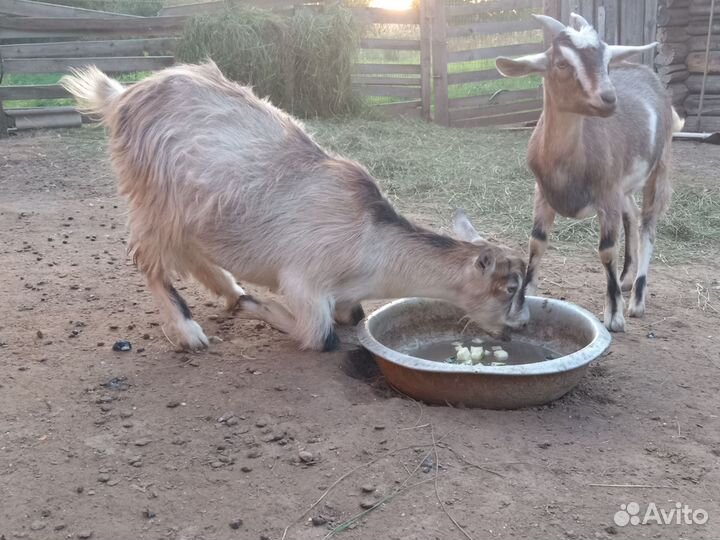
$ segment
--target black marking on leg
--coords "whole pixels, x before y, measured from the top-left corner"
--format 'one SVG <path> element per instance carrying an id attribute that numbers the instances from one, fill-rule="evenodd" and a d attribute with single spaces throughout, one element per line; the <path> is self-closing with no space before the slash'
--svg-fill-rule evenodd
<path id="1" fill-rule="evenodd" d="M 600 251 L 603 251 L 607 249 L 611 248 L 615 246 L 615 240 L 614 236 L 602 236 L 600 241 L 599 248 Z"/>
<path id="2" fill-rule="evenodd" d="M 617 298 L 621 293 L 617 281 L 616 272 L 612 263 L 606 263 L 605 266 L 607 273 L 607 291 L 611 306 L 611 312 L 614 316 L 617 312 L 618 306 Z"/>
<path id="3" fill-rule="evenodd" d="M 173 302 L 180 310 L 184 318 L 190 320 L 192 319 L 192 314 L 186 302 L 174 287 L 170 284 L 167 284 L 167 289 L 171 296 Z"/>
<path id="4" fill-rule="evenodd" d="M 331 329 L 329 334 L 325 338 L 322 350 L 322 352 L 329 352 L 334 351 L 338 349 L 340 345 L 340 340 L 335 331 Z"/>
<path id="5" fill-rule="evenodd" d="M 542 242 L 546 242 L 547 240 L 547 234 L 539 225 L 535 225 L 532 229 L 531 233 L 531 237 Z"/>
<path id="6" fill-rule="evenodd" d="M 626 252 L 624 260 L 623 269 L 621 273 L 620 280 L 623 281 L 625 277 L 630 270 L 632 263 L 632 258 L 630 254 Z"/>
<path id="7" fill-rule="evenodd" d="M 365 318 L 365 313 L 361 305 L 358 304 L 352 308 L 351 315 L 351 321 L 353 325 L 356 325 Z"/>
<path id="8" fill-rule="evenodd" d="M 643 275 L 638 277 L 635 282 L 634 287 L 634 299 L 636 304 L 641 303 L 644 295 L 644 291 L 646 286 L 646 276 Z"/>

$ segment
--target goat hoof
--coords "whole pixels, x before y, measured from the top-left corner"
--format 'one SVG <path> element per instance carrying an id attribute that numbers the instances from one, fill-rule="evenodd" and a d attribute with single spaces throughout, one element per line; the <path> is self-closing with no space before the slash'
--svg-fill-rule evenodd
<path id="1" fill-rule="evenodd" d="M 361 321 L 365 318 L 365 313 L 361 305 L 359 304 L 353 308 L 351 314 L 351 321 L 353 326 L 357 325 Z"/>
<path id="2" fill-rule="evenodd" d="M 633 301 L 628 308 L 628 316 L 636 318 L 640 318 L 644 316 L 645 308 L 644 304 L 635 304 Z"/>
<path id="3" fill-rule="evenodd" d="M 209 344 L 209 340 L 198 323 L 191 319 L 186 319 L 182 324 L 177 333 L 180 337 L 178 343 L 179 349 L 183 350 L 198 351 L 206 349 Z"/>
<path id="4" fill-rule="evenodd" d="M 619 312 L 609 317 L 607 315 L 604 320 L 604 323 L 607 329 L 612 332 L 625 332 L 625 322 L 623 314 Z"/>
<path id="5" fill-rule="evenodd" d="M 325 338 L 322 349 L 322 352 L 331 352 L 339 349 L 340 344 L 340 340 L 334 330 L 331 330 L 329 334 Z"/>

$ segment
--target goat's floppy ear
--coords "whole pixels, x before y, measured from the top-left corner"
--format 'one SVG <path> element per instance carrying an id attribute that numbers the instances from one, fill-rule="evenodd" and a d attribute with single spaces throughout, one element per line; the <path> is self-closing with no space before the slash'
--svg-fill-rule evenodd
<path id="1" fill-rule="evenodd" d="M 480 254 L 477 258 L 475 263 L 476 267 L 484 273 L 490 273 L 494 272 L 495 268 L 495 257 L 493 253 L 489 248 Z"/>
<path id="2" fill-rule="evenodd" d="M 483 238 L 479 234 L 470 221 L 463 209 L 457 209 L 453 217 L 453 229 L 457 238 L 463 241 L 472 242 L 483 241 Z"/>
<path id="3" fill-rule="evenodd" d="M 610 64 L 616 64 L 628 58 L 653 49 L 659 44 L 656 41 L 647 45 L 637 46 L 609 45 L 607 46 L 610 52 Z"/>
<path id="4" fill-rule="evenodd" d="M 570 14 L 570 25 L 577 31 L 579 31 L 586 27 L 591 26 L 589 22 L 585 18 L 578 14 L 574 12 Z"/>
<path id="5" fill-rule="evenodd" d="M 504 77 L 521 77 L 536 73 L 543 73 L 547 70 L 549 63 L 549 57 L 547 52 L 524 56 L 513 60 L 505 57 L 500 57 L 496 58 L 496 68 Z"/>

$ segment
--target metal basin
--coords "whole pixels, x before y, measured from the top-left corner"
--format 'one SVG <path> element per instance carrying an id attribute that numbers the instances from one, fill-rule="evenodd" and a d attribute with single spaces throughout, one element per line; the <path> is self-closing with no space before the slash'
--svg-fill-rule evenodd
<path id="1" fill-rule="evenodd" d="M 586 372 L 588 364 L 607 349 L 611 341 L 610 334 L 594 315 L 570 302 L 529 296 L 530 322 L 526 329 L 512 334 L 513 339 L 519 339 L 547 347 L 563 355 L 555 359 L 529 364 L 497 366 L 451 364 L 423 359 L 402 353 L 411 344 L 419 341 L 424 343 L 482 335 L 482 331 L 472 323 L 466 326 L 461 309 L 440 300 L 413 298 L 395 301 L 375 311 L 357 327 L 360 343 L 372 353 L 388 383 L 406 395 L 429 403 L 496 409 L 511 409 L 543 404 L 558 398 L 573 388 Z"/>

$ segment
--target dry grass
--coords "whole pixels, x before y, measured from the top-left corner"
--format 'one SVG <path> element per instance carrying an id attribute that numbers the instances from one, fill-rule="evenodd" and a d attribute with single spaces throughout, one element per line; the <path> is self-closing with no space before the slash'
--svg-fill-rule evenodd
<path id="1" fill-rule="evenodd" d="M 312 122 L 310 127 L 319 141 L 340 153 L 358 159 L 378 178 L 384 190 L 402 210 L 411 212 L 420 206 L 427 212 L 437 213 L 436 223 L 447 225 L 454 207 L 465 207 L 481 232 L 488 236 L 524 246 L 531 226 L 533 178 L 525 163 L 526 146 L 530 131 L 506 131 L 495 129 L 447 129 L 411 120 L 378 121 L 366 119 L 343 119 L 334 121 Z M 658 257 L 669 262 L 684 260 L 688 258 L 707 259 L 720 253 L 720 186 L 700 186 L 678 181 L 671 209 L 660 221 L 656 251 Z M 558 218 L 551 241 L 554 247 L 564 250 L 579 248 L 586 251 L 595 250 L 598 239 L 597 219 L 574 220 Z"/>

